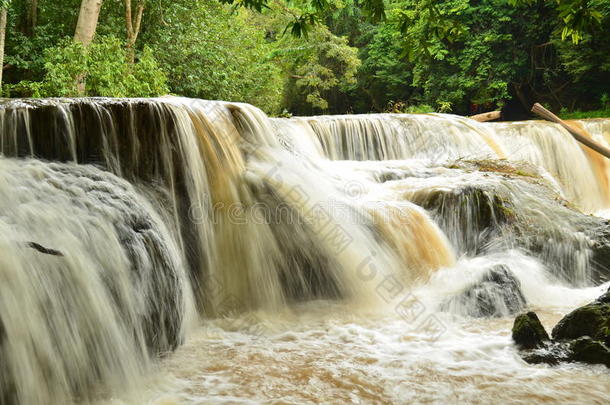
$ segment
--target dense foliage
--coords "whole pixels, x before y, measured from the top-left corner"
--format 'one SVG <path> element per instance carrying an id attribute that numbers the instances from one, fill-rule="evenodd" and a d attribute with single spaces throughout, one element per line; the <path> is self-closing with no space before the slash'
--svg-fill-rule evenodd
<path id="1" fill-rule="evenodd" d="M 265 29 L 249 22 L 252 17 L 251 12 L 233 12 L 217 3 L 206 1 L 193 2 L 176 2 L 165 8 L 161 24 L 152 24 L 142 37 L 154 50 L 160 64 L 168 76 L 172 93 L 189 97 L 238 101 L 252 103 L 270 112 L 279 111 L 282 96 L 283 80 L 279 66 L 270 60 L 270 55 L 275 48 L 265 39 Z"/>
<path id="2" fill-rule="evenodd" d="M 86 76 L 85 90 L 87 95 L 118 97 L 148 97 L 168 93 L 166 74 L 160 68 L 153 55 L 151 48 L 146 47 L 142 50 L 139 60 L 132 65 L 125 63 L 127 57 L 125 48 L 121 40 L 112 36 L 99 36 L 86 51 L 82 44 L 69 40 L 63 40 L 56 46 L 45 50 L 42 58 L 44 75 L 41 81 L 29 81 L 25 80 L 13 85 L 7 85 L 7 93 L 13 92 L 30 95 L 34 97 L 74 97 L 80 95 L 77 88 L 78 78 Z"/>
<path id="3" fill-rule="evenodd" d="M 500 107 L 525 109 L 536 100 L 566 111 L 608 108 L 610 96 L 610 0 L 179 0 L 104 0 L 93 43 L 83 45 L 73 39 L 82 0 L 1 0 L 0 7 L 9 8 L 2 91 L 4 96 L 150 96 L 174 94 L 192 97 L 250 102 L 273 114 L 284 112 L 299 114 L 387 111 L 448 111 L 468 114 Z"/>

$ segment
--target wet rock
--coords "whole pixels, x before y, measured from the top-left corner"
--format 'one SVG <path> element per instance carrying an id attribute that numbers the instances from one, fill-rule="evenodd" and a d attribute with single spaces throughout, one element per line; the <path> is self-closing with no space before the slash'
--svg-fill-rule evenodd
<path id="1" fill-rule="evenodd" d="M 384 171 L 377 174 L 376 175 L 377 181 L 381 183 L 384 183 L 390 181 L 400 180 L 405 178 L 409 174 L 405 173 L 400 173 L 396 171 Z"/>
<path id="2" fill-rule="evenodd" d="M 592 282 L 597 285 L 610 281 L 610 226 L 604 226 L 603 231 L 594 233 L 591 237 L 593 241 L 591 248 L 591 264 L 592 262 L 591 276 Z"/>
<path id="3" fill-rule="evenodd" d="M 38 251 L 38 252 L 50 255 L 57 256 L 62 256 L 63 258 L 64 254 L 63 253 L 57 250 L 45 247 L 35 242 L 27 242 L 27 246 Z"/>
<path id="4" fill-rule="evenodd" d="M 604 294 L 597 298 L 596 302 L 600 303 L 609 304 L 610 304 L 610 287 Z"/>
<path id="5" fill-rule="evenodd" d="M 501 227 L 515 220 L 514 208 L 509 200 L 492 191 L 475 186 L 466 186 L 459 189 L 451 190 L 436 190 L 426 193 L 422 193 L 414 196 L 412 201 L 433 213 L 441 228 L 447 233 L 453 235 L 452 229 L 461 229 L 459 233 L 455 234 L 453 242 L 457 245 L 458 249 L 466 254 L 475 256 L 484 252 L 488 243 L 496 237 Z"/>
<path id="6" fill-rule="evenodd" d="M 520 355 L 527 363 L 534 364 L 547 364 L 553 366 L 567 362 L 577 362 L 589 364 L 603 364 L 610 368 L 610 349 L 603 343 L 586 336 L 571 341 L 557 342 L 545 342 L 539 347 L 529 350 L 521 350 Z"/>
<path id="7" fill-rule="evenodd" d="M 556 342 L 546 341 L 541 344 L 541 346 L 530 350 L 522 350 L 521 353 L 522 358 L 528 363 L 533 364 L 546 364 L 554 366 L 564 362 L 570 361 L 572 352 L 571 352 L 569 344 L 562 342 Z"/>
<path id="8" fill-rule="evenodd" d="M 507 266 L 499 265 L 492 268 L 477 282 L 463 291 L 462 293 L 446 302 L 442 306 L 444 310 L 451 309 L 456 310 L 470 316 L 477 317 L 499 317 L 511 315 L 520 311 L 525 307 L 526 301 L 521 290 L 521 284 Z"/>
<path id="9" fill-rule="evenodd" d="M 408 199 L 429 211 L 459 253 L 471 256 L 483 255 L 499 246 L 516 247 L 543 262 L 554 276 L 574 286 L 583 287 L 602 284 L 610 280 L 610 221 L 584 213 L 557 194 L 555 188 L 526 167 L 522 168 L 503 161 L 460 161 L 447 167 L 465 172 L 485 172 L 484 176 L 489 176 L 489 184 L 478 175 L 468 182 L 448 187 L 417 191 Z"/>
<path id="10" fill-rule="evenodd" d="M 600 341 L 594 340 L 587 336 L 576 339 L 570 343 L 570 348 L 571 352 L 570 356 L 570 360 L 580 362 L 591 364 L 603 364 L 610 368 L 610 348 Z"/>
<path id="11" fill-rule="evenodd" d="M 26 403 L 24 399 L 42 400 L 47 403 L 65 403 L 68 398 L 89 403 L 94 396 L 121 387 L 117 383 L 138 369 L 146 367 L 154 356 L 166 354 L 182 342 L 185 307 L 186 275 L 174 238 L 147 200 L 126 181 L 93 166 L 7 159 L 3 162 L 2 230 L 13 230 L 1 240 L 3 254 L 13 268 L 2 269 L 3 281 L 0 285 L 0 385 L 0 404 Z M 30 385 L 33 380 L 21 371 L 23 367 L 33 368 L 42 379 L 39 384 Z M 50 229 L 46 239 L 31 231 L 42 227 Z M 14 315 L 14 310 L 29 314 L 26 323 Z M 74 243 L 60 245 L 62 240 Z M 62 260 L 61 255 L 75 260 Z M 28 395 L 33 389 L 36 395 Z"/>
<path id="12" fill-rule="evenodd" d="M 322 253 L 324 249 L 312 234 L 310 229 L 304 221 L 286 220 L 292 218 L 299 218 L 299 213 L 285 203 L 276 192 L 269 188 L 259 188 L 254 190 L 257 200 L 265 205 L 271 215 L 268 220 L 275 225 L 270 229 L 282 252 L 282 262 L 276 264 L 279 271 L 279 279 L 286 298 L 291 301 L 298 302 L 314 299 L 338 299 L 344 296 L 344 292 L 339 281 L 334 273 L 327 270 L 334 267 L 331 257 Z"/>
<path id="13" fill-rule="evenodd" d="M 610 368 L 610 289 L 593 302 L 577 309 L 565 316 L 553 329 L 552 336 L 554 340 L 550 341 L 548 336 L 535 313 L 531 312 L 517 316 L 512 331 L 513 339 L 520 349 L 520 355 L 527 363 L 556 365 L 562 362 L 580 362 L 590 364 L 603 364 Z"/>
<path id="14" fill-rule="evenodd" d="M 516 317 L 512 329 L 512 338 L 519 347 L 525 349 L 530 349 L 538 347 L 542 347 L 545 341 L 549 341 L 550 339 L 547 333 L 535 312 L 527 312 L 529 313 L 522 314 Z"/>
<path id="15" fill-rule="evenodd" d="M 585 336 L 591 337 L 592 339 L 610 343 L 610 303 L 604 302 L 599 300 L 608 300 L 608 292 L 597 300 L 582 307 L 578 308 L 567 315 L 553 328 L 552 335 L 554 339 L 561 340 L 565 340 L 576 339 Z"/>

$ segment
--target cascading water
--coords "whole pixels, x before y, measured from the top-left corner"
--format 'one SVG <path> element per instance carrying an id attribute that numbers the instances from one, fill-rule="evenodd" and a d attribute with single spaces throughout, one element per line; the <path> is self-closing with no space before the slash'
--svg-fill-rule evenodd
<path id="1" fill-rule="evenodd" d="M 542 369 L 524 365 L 511 350 L 507 335 L 512 313 L 527 306 L 540 309 L 546 322 L 599 293 L 610 272 L 610 227 L 604 219 L 580 212 L 604 214 L 610 207 L 609 164 L 578 145 L 561 127 L 543 122 L 483 124 L 450 115 L 378 115 L 271 119 L 250 105 L 169 97 L 149 100 L 66 99 L 5 101 L 0 107 L 0 204 L 2 208 L 0 244 L 0 402 L 37 404 L 102 400 L 118 395 L 125 402 L 200 402 L 278 401 L 282 403 L 332 402 L 488 401 L 492 398 L 535 399 L 541 383 L 559 391 L 551 399 L 572 401 L 585 391 L 595 400 L 608 399 L 608 379 L 601 370 L 582 368 Z M 578 122 L 599 142 L 610 141 L 610 120 Z M 471 391 L 459 386 L 470 380 Z M 187 342 L 174 353 L 159 357 Z"/>
<path id="2" fill-rule="evenodd" d="M 0 222 L 2 254 L 0 265 L 2 278 L 0 340 L 2 403 L 45 403 L 66 400 L 74 396 L 88 398 L 97 391 L 103 392 L 133 381 L 147 366 L 151 358 L 174 349 L 182 340 L 184 321 L 190 316 L 191 294 L 180 252 L 172 236 L 148 201 L 125 181 L 91 166 L 2 158 L 0 164 L 2 218 Z"/>

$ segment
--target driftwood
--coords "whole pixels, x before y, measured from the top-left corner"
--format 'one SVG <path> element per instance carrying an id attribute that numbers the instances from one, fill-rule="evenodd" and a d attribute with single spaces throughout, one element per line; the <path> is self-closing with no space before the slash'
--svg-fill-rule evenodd
<path id="1" fill-rule="evenodd" d="M 489 112 L 475 115 L 468 117 L 479 122 L 484 122 L 489 121 L 496 120 L 501 118 L 501 112 L 499 111 L 491 111 L 493 112 Z"/>
<path id="2" fill-rule="evenodd" d="M 561 119 L 538 103 L 535 103 L 531 111 L 536 114 L 545 119 L 559 124 L 564 128 L 579 142 L 609 159 L 610 159 L 610 149 L 594 141 L 588 137 L 586 132 L 581 129 L 571 125 Z"/>

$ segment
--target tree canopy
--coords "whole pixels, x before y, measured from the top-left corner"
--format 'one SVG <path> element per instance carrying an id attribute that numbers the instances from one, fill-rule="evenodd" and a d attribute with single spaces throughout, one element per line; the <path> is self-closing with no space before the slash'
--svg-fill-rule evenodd
<path id="1" fill-rule="evenodd" d="M 0 8 L 7 11 L 2 91 L 4 97 L 96 96 L 143 97 L 166 94 L 249 102 L 272 114 L 288 113 L 297 114 L 430 110 L 468 113 L 508 106 L 525 108 L 535 100 L 568 110 L 609 108 L 610 98 L 610 0 L 164 0 L 65 0 L 59 1 L 1 0 Z M 86 28 L 93 28 L 92 43 L 78 39 L 77 21 L 84 21 Z M 93 6 L 84 18 L 82 8 Z"/>

